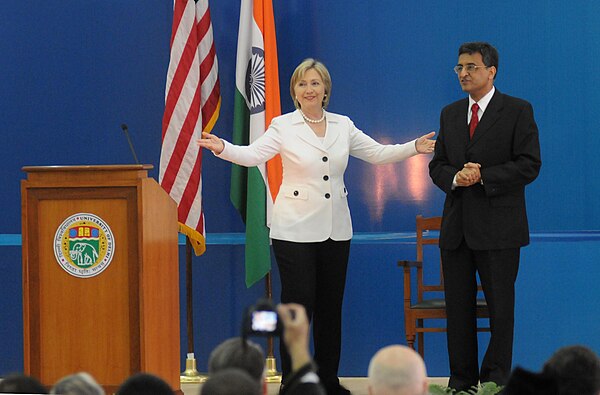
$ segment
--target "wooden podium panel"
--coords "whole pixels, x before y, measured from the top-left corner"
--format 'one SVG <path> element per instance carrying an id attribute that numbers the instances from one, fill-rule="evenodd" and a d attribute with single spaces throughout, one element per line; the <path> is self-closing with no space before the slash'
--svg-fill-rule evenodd
<path id="1" fill-rule="evenodd" d="M 39 378 L 46 385 L 52 385 L 63 376 L 81 371 L 89 371 L 107 390 L 114 390 L 130 375 L 141 371 L 160 375 L 178 392 L 180 368 L 177 208 L 175 203 L 153 179 L 147 177 L 147 171 L 152 166 L 133 165 L 129 166 L 87 166 L 25 167 L 28 177 L 22 184 L 24 351 L 25 372 Z M 84 278 L 77 277 L 59 264 L 56 254 L 59 229 L 65 220 L 77 214 L 82 214 L 74 219 L 85 219 L 87 213 L 100 218 L 112 231 L 112 243 L 107 243 L 113 258 L 106 268 L 94 275 Z"/>

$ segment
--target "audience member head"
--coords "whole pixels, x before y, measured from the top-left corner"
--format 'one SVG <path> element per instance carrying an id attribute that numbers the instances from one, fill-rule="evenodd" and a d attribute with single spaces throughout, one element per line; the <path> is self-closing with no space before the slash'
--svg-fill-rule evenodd
<path id="1" fill-rule="evenodd" d="M 426 395 L 428 392 L 428 385 L 425 365 L 420 355 L 410 348 L 400 345 L 392 345 L 383 348 L 376 353 L 371 359 L 368 370 L 368 381 L 369 395 Z"/>
<path id="2" fill-rule="evenodd" d="M 138 373 L 130 377 L 123 382 L 117 391 L 117 395 L 172 395 L 173 391 L 169 384 L 157 376 L 146 373 Z"/>
<path id="3" fill-rule="evenodd" d="M 520 367 L 516 367 L 511 373 L 506 384 L 501 393 L 503 395 L 558 395 L 558 391 L 556 381 L 553 377 L 543 372 L 535 372 L 529 371 Z"/>
<path id="4" fill-rule="evenodd" d="M 6 377 L 0 381 L 0 393 L 25 394 L 46 394 L 49 392 L 47 390 L 36 378 L 29 376 L 21 374 L 13 374 Z"/>
<path id="5" fill-rule="evenodd" d="M 200 395 L 262 395 L 261 385 L 244 370 L 237 368 L 226 368 L 210 374 L 209 378 L 202 386 Z"/>
<path id="6" fill-rule="evenodd" d="M 549 360 L 544 365 L 543 372 L 555 378 L 557 382 L 560 395 L 600 395 L 600 359 L 596 353 L 587 347 L 576 345 L 561 348 L 555 352 Z"/>
<path id="7" fill-rule="evenodd" d="M 210 354 L 208 364 L 208 370 L 211 375 L 224 369 L 233 368 L 237 368 L 247 372 L 257 383 L 262 383 L 264 378 L 265 362 L 265 357 L 261 347 L 257 344 L 249 340 L 244 340 L 241 338 L 237 337 L 226 340 L 215 348 Z"/>
<path id="8" fill-rule="evenodd" d="M 59 380 L 53 387 L 50 392 L 50 394 L 74 395 L 105 395 L 105 391 L 103 389 L 89 373 L 82 372 L 67 376 Z"/>

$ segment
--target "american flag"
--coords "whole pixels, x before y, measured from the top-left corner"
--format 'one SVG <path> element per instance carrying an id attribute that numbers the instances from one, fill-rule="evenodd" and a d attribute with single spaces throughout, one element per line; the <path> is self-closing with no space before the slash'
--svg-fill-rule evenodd
<path id="1" fill-rule="evenodd" d="M 162 144 L 159 174 L 159 183 L 178 204 L 178 218 L 180 232 L 185 234 L 190 240 L 197 256 L 205 251 L 205 233 L 202 197 L 202 152 L 196 144 L 196 139 L 201 137 L 201 131 L 210 132 L 218 118 L 221 101 L 217 61 L 209 9 L 208 0 L 175 0 L 171 41 L 170 63 L 168 68 L 165 95 L 165 109 L 162 126 Z"/>

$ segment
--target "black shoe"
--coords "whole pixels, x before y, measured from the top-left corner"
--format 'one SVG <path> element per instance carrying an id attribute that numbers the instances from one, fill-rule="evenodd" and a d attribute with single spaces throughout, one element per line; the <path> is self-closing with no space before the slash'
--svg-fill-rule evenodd
<path id="1" fill-rule="evenodd" d="M 351 392 L 346 388 L 341 385 L 339 387 L 338 394 L 341 395 L 351 395 Z"/>
<path id="2" fill-rule="evenodd" d="M 339 384 L 337 386 L 331 387 L 326 388 L 327 395 L 351 395 L 351 392 L 343 386 Z"/>

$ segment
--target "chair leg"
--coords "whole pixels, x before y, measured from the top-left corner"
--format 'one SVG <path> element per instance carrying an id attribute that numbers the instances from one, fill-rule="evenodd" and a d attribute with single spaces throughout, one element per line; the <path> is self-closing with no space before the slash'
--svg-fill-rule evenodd
<path id="1" fill-rule="evenodd" d="M 422 356 L 420 357 L 424 358 L 424 333 L 420 332 L 419 334 L 418 332 L 418 353 Z"/>
<path id="2" fill-rule="evenodd" d="M 424 333 L 419 331 L 418 336 L 418 353 L 422 356 L 420 357 L 424 358 Z M 423 319 L 418 319 L 417 322 L 417 327 L 422 328 L 424 327 L 424 324 Z"/>
<path id="3" fill-rule="evenodd" d="M 409 317 L 405 317 L 405 330 L 407 343 L 408 347 L 409 347 L 414 350 L 415 348 L 415 328 L 412 324 L 414 324 L 414 320 Z"/>
<path id="4" fill-rule="evenodd" d="M 408 347 L 409 347 L 414 350 L 415 350 L 415 344 L 414 346 L 415 341 L 415 337 L 413 334 L 412 336 L 407 334 L 406 336 L 407 342 Z"/>

